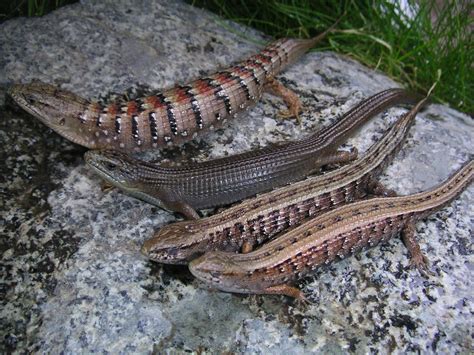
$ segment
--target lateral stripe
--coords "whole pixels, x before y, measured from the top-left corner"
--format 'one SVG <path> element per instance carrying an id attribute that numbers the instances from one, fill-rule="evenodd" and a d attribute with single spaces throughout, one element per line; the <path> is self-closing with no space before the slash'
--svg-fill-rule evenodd
<path id="1" fill-rule="evenodd" d="M 255 65 L 254 63 L 249 61 L 248 63 L 241 67 L 247 70 L 251 73 L 252 77 L 252 78 L 255 82 L 257 86 L 260 86 L 261 83 L 259 79 L 256 74 L 254 65 Z"/>
<path id="2" fill-rule="evenodd" d="M 269 56 L 271 62 L 273 58 L 277 58 L 280 66 L 281 64 L 282 66 L 282 62 L 279 51 L 275 49 L 271 48 L 265 48 L 263 52 L 271 53 L 274 54 Z"/>
<path id="3" fill-rule="evenodd" d="M 150 131 L 152 139 L 152 141 L 156 143 L 158 140 L 158 133 L 157 124 L 156 113 L 154 112 L 150 112 L 148 116 L 149 116 Z"/>
<path id="4" fill-rule="evenodd" d="M 195 94 L 190 91 L 194 88 L 190 86 L 182 86 L 181 88 L 190 100 L 191 106 L 194 114 L 196 125 L 199 129 L 203 129 L 203 119 L 202 114 L 199 103 L 197 99 Z M 185 136 L 188 134 L 185 130 L 184 132 L 180 133 Z"/>
<path id="5" fill-rule="evenodd" d="M 260 67 L 264 72 L 266 77 L 267 75 L 268 77 L 268 70 L 265 66 L 263 62 L 259 59 L 254 59 L 253 61 L 252 59 L 252 64 L 254 64 Z"/>
<path id="6" fill-rule="evenodd" d="M 136 142 L 140 141 L 138 125 L 138 116 L 136 115 L 132 115 L 132 135 L 134 139 Z"/>
<path id="7" fill-rule="evenodd" d="M 250 100 L 250 93 L 249 88 L 247 84 L 242 78 L 241 76 L 234 72 L 228 71 L 224 71 L 226 72 L 222 72 L 222 75 L 226 75 L 227 77 L 233 81 L 237 82 L 240 88 L 245 92 L 246 98 L 248 100 Z"/>
<path id="8" fill-rule="evenodd" d="M 167 116 L 170 127 L 171 132 L 173 135 L 177 135 L 178 133 L 177 127 L 177 123 L 174 115 L 172 103 L 170 99 L 166 97 L 163 93 L 159 93 L 155 95 L 160 104 L 165 106 L 167 114 Z M 164 138 L 166 142 L 170 142 L 172 137 L 166 136 Z"/>
<path id="9" fill-rule="evenodd" d="M 117 115 L 116 117 L 115 115 L 115 130 L 117 134 L 121 134 L 121 116 Z"/>
<path id="10" fill-rule="evenodd" d="M 233 111 L 229 96 L 228 95 L 222 85 L 223 84 L 220 84 L 218 80 L 212 80 L 214 81 L 210 84 L 216 83 L 218 90 L 215 94 L 218 97 L 223 100 L 226 110 L 229 115 L 231 115 Z M 217 74 L 216 72 L 216 77 L 222 76 L 226 76 L 230 75 L 226 72 L 218 72 Z"/>

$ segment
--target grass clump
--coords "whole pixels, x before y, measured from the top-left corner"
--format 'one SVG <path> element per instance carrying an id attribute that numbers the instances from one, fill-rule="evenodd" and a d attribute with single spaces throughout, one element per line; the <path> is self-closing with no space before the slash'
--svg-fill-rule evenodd
<path id="1" fill-rule="evenodd" d="M 79 0 L 4 0 L 0 2 L 0 21 L 4 21 L 10 18 L 20 16 L 34 17 L 35 16 L 42 16 L 56 9 L 65 5 L 77 2 Z"/>
<path id="2" fill-rule="evenodd" d="M 474 50 L 472 38 L 472 30 L 474 22 L 472 14 L 474 7 L 470 1 L 447 1 L 440 5 L 433 1 L 421 1 L 403 9 L 400 1 L 378 0 L 317 1 L 303 0 L 187 0 L 194 5 L 206 8 L 234 21 L 256 28 L 275 37 L 308 37 L 314 35 L 329 26 L 345 13 L 337 31 L 329 35 L 326 41 L 319 46 L 317 50 L 332 50 L 352 57 L 370 67 L 380 70 L 409 88 L 425 94 L 441 73 L 440 82 L 432 96 L 433 100 L 449 104 L 453 107 L 472 115 L 474 111 L 473 93 L 474 77 Z"/>

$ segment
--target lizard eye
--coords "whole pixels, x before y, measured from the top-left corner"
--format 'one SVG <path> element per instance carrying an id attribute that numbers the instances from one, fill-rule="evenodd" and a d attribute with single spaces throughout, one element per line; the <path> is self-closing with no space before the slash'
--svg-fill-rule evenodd
<path id="1" fill-rule="evenodd" d="M 113 170 L 117 167 L 117 165 L 111 162 L 108 162 L 104 165 L 108 168 L 106 169 Z"/>
<path id="2" fill-rule="evenodd" d="M 34 100 L 33 96 L 29 95 L 23 95 L 24 99 L 30 104 L 33 105 L 35 102 L 35 98 Z"/>

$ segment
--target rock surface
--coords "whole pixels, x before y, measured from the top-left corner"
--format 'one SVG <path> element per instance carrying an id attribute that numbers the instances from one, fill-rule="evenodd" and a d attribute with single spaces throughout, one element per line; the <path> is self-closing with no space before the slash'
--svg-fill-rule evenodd
<path id="1" fill-rule="evenodd" d="M 314 303 L 306 308 L 283 297 L 249 297 L 209 291 L 192 278 L 185 268 L 165 267 L 149 262 L 139 253 L 140 244 L 163 225 L 174 221 L 176 216 L 117 192 L 102 193 L 99 178 L 84 166 L 82 155 L 86 149 L 71 144 L 25 114 L 7 106 L 0 110 L 1 163 L 1 214 L 0 351 L 87 352 L 218 351 L 255 353 L 360 352 L 469 352 L 473 350 L 473 248 L 474 190 L 471 186 L 456 202 L 418 224 L 417 233 L 423 250 L 429 257 L 434 275 L 427 280 L 408 268 L 407 252 L 398 239 L 318 271 L 299 285 Z M 257 51 L 266 39 L 256 32 L 215 17 L 209 13 L 175 1 L 124 1 L 105 2 L 93 0 L 65 7 L 41 18 L 16 18 L 0 25 L 0 101 L 8 84 L 41 79 L 90 98 L 108 97 L 129 90 L 132 95 L 144 88 L 162 88 L 200 76 Z M 273 142 L 298 138 L 331 121 L 367 96 L 400 84 L 345 57 L 328 52 L 311 52 L 279 77 L 299 94 L 307 108 L 301 126 L 274 118 L 283 103 L 268 94 L 247 114 L 225 127 L 179 149 L 161 153 L 172 158 L 193 157 L 199 160 L 240 152 Z M 474 152 L 474 125 L 470 117 L 440 105 L 430 105 L 418 118 L 406 145 L 381 180 L 402 195 L 419 191 L 441 182 Z M 392 108 L 368 124 L 349 143 L 365 151 L 404 109 Z"/>

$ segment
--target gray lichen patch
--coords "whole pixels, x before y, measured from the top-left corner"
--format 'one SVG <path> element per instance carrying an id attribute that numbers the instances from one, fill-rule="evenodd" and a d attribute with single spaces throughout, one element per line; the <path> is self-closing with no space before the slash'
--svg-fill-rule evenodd
<path id="1" fill-rule="evenodd" d="M 72 158 L 66 147 L 77 149 L 68 143 L 64 144 L 64 149 L 60 152 L 50 150 L 48 146 L 62 143 L 45 128 L 32 121 L 31 117 L 2 109 L 0 113 L 0 129 L 2 137 L 2 155 L 5 159 L 0 166 L 2 201 L 0 249 L 2 253 L 0 293 L 1 304 L 0 319 L 4 350 L 9 351 L 25 346 L 27 335 L 34 337 L 41 322 L 41 311 L 39 306 L 52 295 L 57 284 L 56 272 L 65 266 L 65 262 L 77 251 L 80 238 L 51 213 L 51 207 L 47 200 L 49 193 L 61 186 L 55 158 L 67 165 L 77 164 L 77 158 Z"/>

